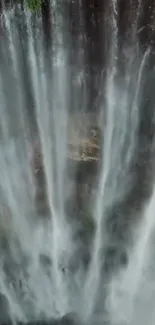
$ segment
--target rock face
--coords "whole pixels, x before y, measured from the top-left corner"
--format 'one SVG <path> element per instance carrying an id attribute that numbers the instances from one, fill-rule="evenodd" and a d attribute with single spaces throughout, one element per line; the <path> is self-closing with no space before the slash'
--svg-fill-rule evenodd
<path id="1" fill-rule="evenodd" d="M 98 161 L 100 156 L 100 138 L 101 132 L 97 118 L 97 114 L 92 114 L 88 113 L 84 114 L 80 113 L 82 114 L 76 114 L 72 115 L 69 119 L 68 126 L 68 156 L 71 160 L 80 161 Z"/>
<path id="2" fill-rule="evenodd" d="M 84 209 L 86 204 L 88 205 L 90 200 L 93 196 L 93 192 L 97 183 L 97 179 L 98 175 L 101 151 L 100 148 L 100 135 L 101 131 L 97 120 L 97 115 L 91 114 L 76 114 L 76 115 L 69 117 L 68 126 L 68 160 L 65 173 L 67 176 L 70 188 L 71 188 L 69 201 L 73 203 L 76 211 L 78 210 L 80 211 Z M 34 150 L 33 160 L 32 165 L 36 182 L 36 204 L 39 215 L 48 214 L 48 208 L 46 192 L 44 171 L 43 169 L 41 149 L 39 143 L 35 143 Z"/>
<path id="3" fill-rule="evenodd" d="M 79 322 L 74 314 L 70 313 L 65 315 L 61 318 L 56 319 L 42 320 L 35 321 L 31 322 L 16 322 L 17 325 L 80 325 L 80 322 Z M 5 318 L 2 322 L 0 319 L 0 325 L 13 325 L 14 323 L 12 321 Z M 1 304 L 1 300 L 0 302 Z"/>
<path id="4" fill-rule="evenodd" d="M 9 322 L 9 305 L 7 299 L 4 294 L 0 293 L 0 325 L 3 324 L 8 324 Z"/>

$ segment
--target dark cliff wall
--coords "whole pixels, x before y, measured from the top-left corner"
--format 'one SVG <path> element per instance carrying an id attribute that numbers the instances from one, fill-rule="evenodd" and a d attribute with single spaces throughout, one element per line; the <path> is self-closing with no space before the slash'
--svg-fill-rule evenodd
<path id="1" fill-rule="evenodd" d="M 98 97 L 99 97 L 98 89 L 100 85 L 101 73 L 106 68 L 106 63 L 108 40 L 109 28 L 111 24 L 111 18 L 108 16 L 111 11 L 111 2 L 107 0 L 71 1 L 64 0 L 60 8 L 66 22 L 67 33 L 69 33 L 70 45 L 70 60 L 74 66 L 78 66 L 79 62 L 78 49 L 78 41 L 81 36 L 82 41 L 84 64 L 84 69 L 85 77 L 79 93 L 79 97 L 84 95 L 85 90 L 87 93 L 87 103 L 85 108 L 88 110 L 97 110 L 99 103 Z M 132 42 L 132 30 L 136 19 L 138 4 L 138 0 L 118 0 L 117 4 L 118 16 L 118 30 L 119 52 L 120 50 L 119 64 L 122 70 L 124 57 L 124 47 L 130 47 Z M 142 4 L 139 13 L 139 17 L 137 21 L 137 30 L 139 41 L 140 50 L 143 51 L 150 45 L 154 50 L 155 42 L 154 32 L 155 28 L 155 4 L 154 0 L 142 0 Z M 52 43 L 52 18 L 53 12 L 50 11 L 50 0 L 43 0 L 41 8 L 41 12 L 44 32 L 45 50 L 49 53 Z M 5 3 L 7 7 L 15 1 L 6 0 Z M 78 110 L 80 110 L 84 103 L 80 102 L 79 101 Z M 2 0 L 0 0 L 0 12 L 2 12 Z M 73 75 L 71 72 L 71 80 L 68 82 L 72 83 Z M 70 106 L 73 108 L 73 98 Z"/>

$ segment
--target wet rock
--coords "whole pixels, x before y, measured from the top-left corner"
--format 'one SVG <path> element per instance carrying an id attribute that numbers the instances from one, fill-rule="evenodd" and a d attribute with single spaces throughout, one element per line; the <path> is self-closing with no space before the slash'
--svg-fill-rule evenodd
<path id="1" fill-rule="evenodd" d="M 69 313 L 60 318 L 56 319 L 42 320 L 26 322 L 20 322 L 22 321 L 16 322 L 16 325 L 80 325 L 79 321 L 77 319 L 76 315 L 72 313 Z M 13 323 L 12 321 L 5 318 L 3 319 L 5 320 L 0 321 L 0 325 L 13 325 Z"/>
<path id="2" fill-rule="evenodd" d="M 44 254 L 40 254 L 39 259 L 40 265 L 44 272 L 48 275 L 50 275 L 51 270 L 52 266 L 52 261 L 50 257 Z"/>
<path id="3" fill-rule="evenodd" d="M 10 314 L 9 304 L 7 299 L 5 295 L 2 293 L 0 293 L 0 324 L 3 324 L 9 322 L 9 318 Z"/>
<path id="4" fill-rule="evenodd" d="M 106 248 L 104 254 L 105 257 L 104 262 L 104 269 L 106 272 L 110 272 L 115 271 L 121 267 L 123 267 L 127 266 L 128 262 L 128 258 L 127 253 L 123 248 L 111 245 Z"/>
<path id="5" fill-rule="evenodd" d="M 79 323 L 75 314 L 74 313 L 71 313 L 64 315 L 60 321 L 60 323 L 58 324 L 63 325 L 78 325 Z"/>

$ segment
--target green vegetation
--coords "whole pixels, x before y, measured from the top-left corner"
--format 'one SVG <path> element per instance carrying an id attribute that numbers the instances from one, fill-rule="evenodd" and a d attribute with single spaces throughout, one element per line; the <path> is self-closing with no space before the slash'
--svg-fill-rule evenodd
<path id="1" fill-rule="evenodd" d="M 26 0 L 27 7 L 28 7 L 30 11 L 35 12 L 39 11 L 41 9 L 41 5 L 44 0 Z"/>
<path id="2" fill-rule="evenodd" d="M 91 217 L 90 213 L 88 213 L 84 212 L 83 215 L 82 221 L 83 227 L 87 233 L 89 233 L 90 235 L 94 235 L 93 234 L 95 230 L 95 223 L 92 216 Z"/>

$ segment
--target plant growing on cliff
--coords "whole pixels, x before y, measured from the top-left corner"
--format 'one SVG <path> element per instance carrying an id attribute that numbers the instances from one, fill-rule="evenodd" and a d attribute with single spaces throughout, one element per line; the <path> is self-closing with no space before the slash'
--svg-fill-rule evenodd
<path id="1" fill-rule="evenodd" d="M 41 8 L 41 6 L 44 0 L 26 0 L 26 3 L 29 10 L 33 12 L 39 11 Z"/>
<path id="2" fill-rule="evenodd" d="M 86 212 L 85 211 L 84 216 L 82 220 L 83 226 L 87 233 L 89 233 L 89 235 L 93 235 L 93 234 L 95 230 L 95 225 L 92 215 L 88 212 Z"/>

